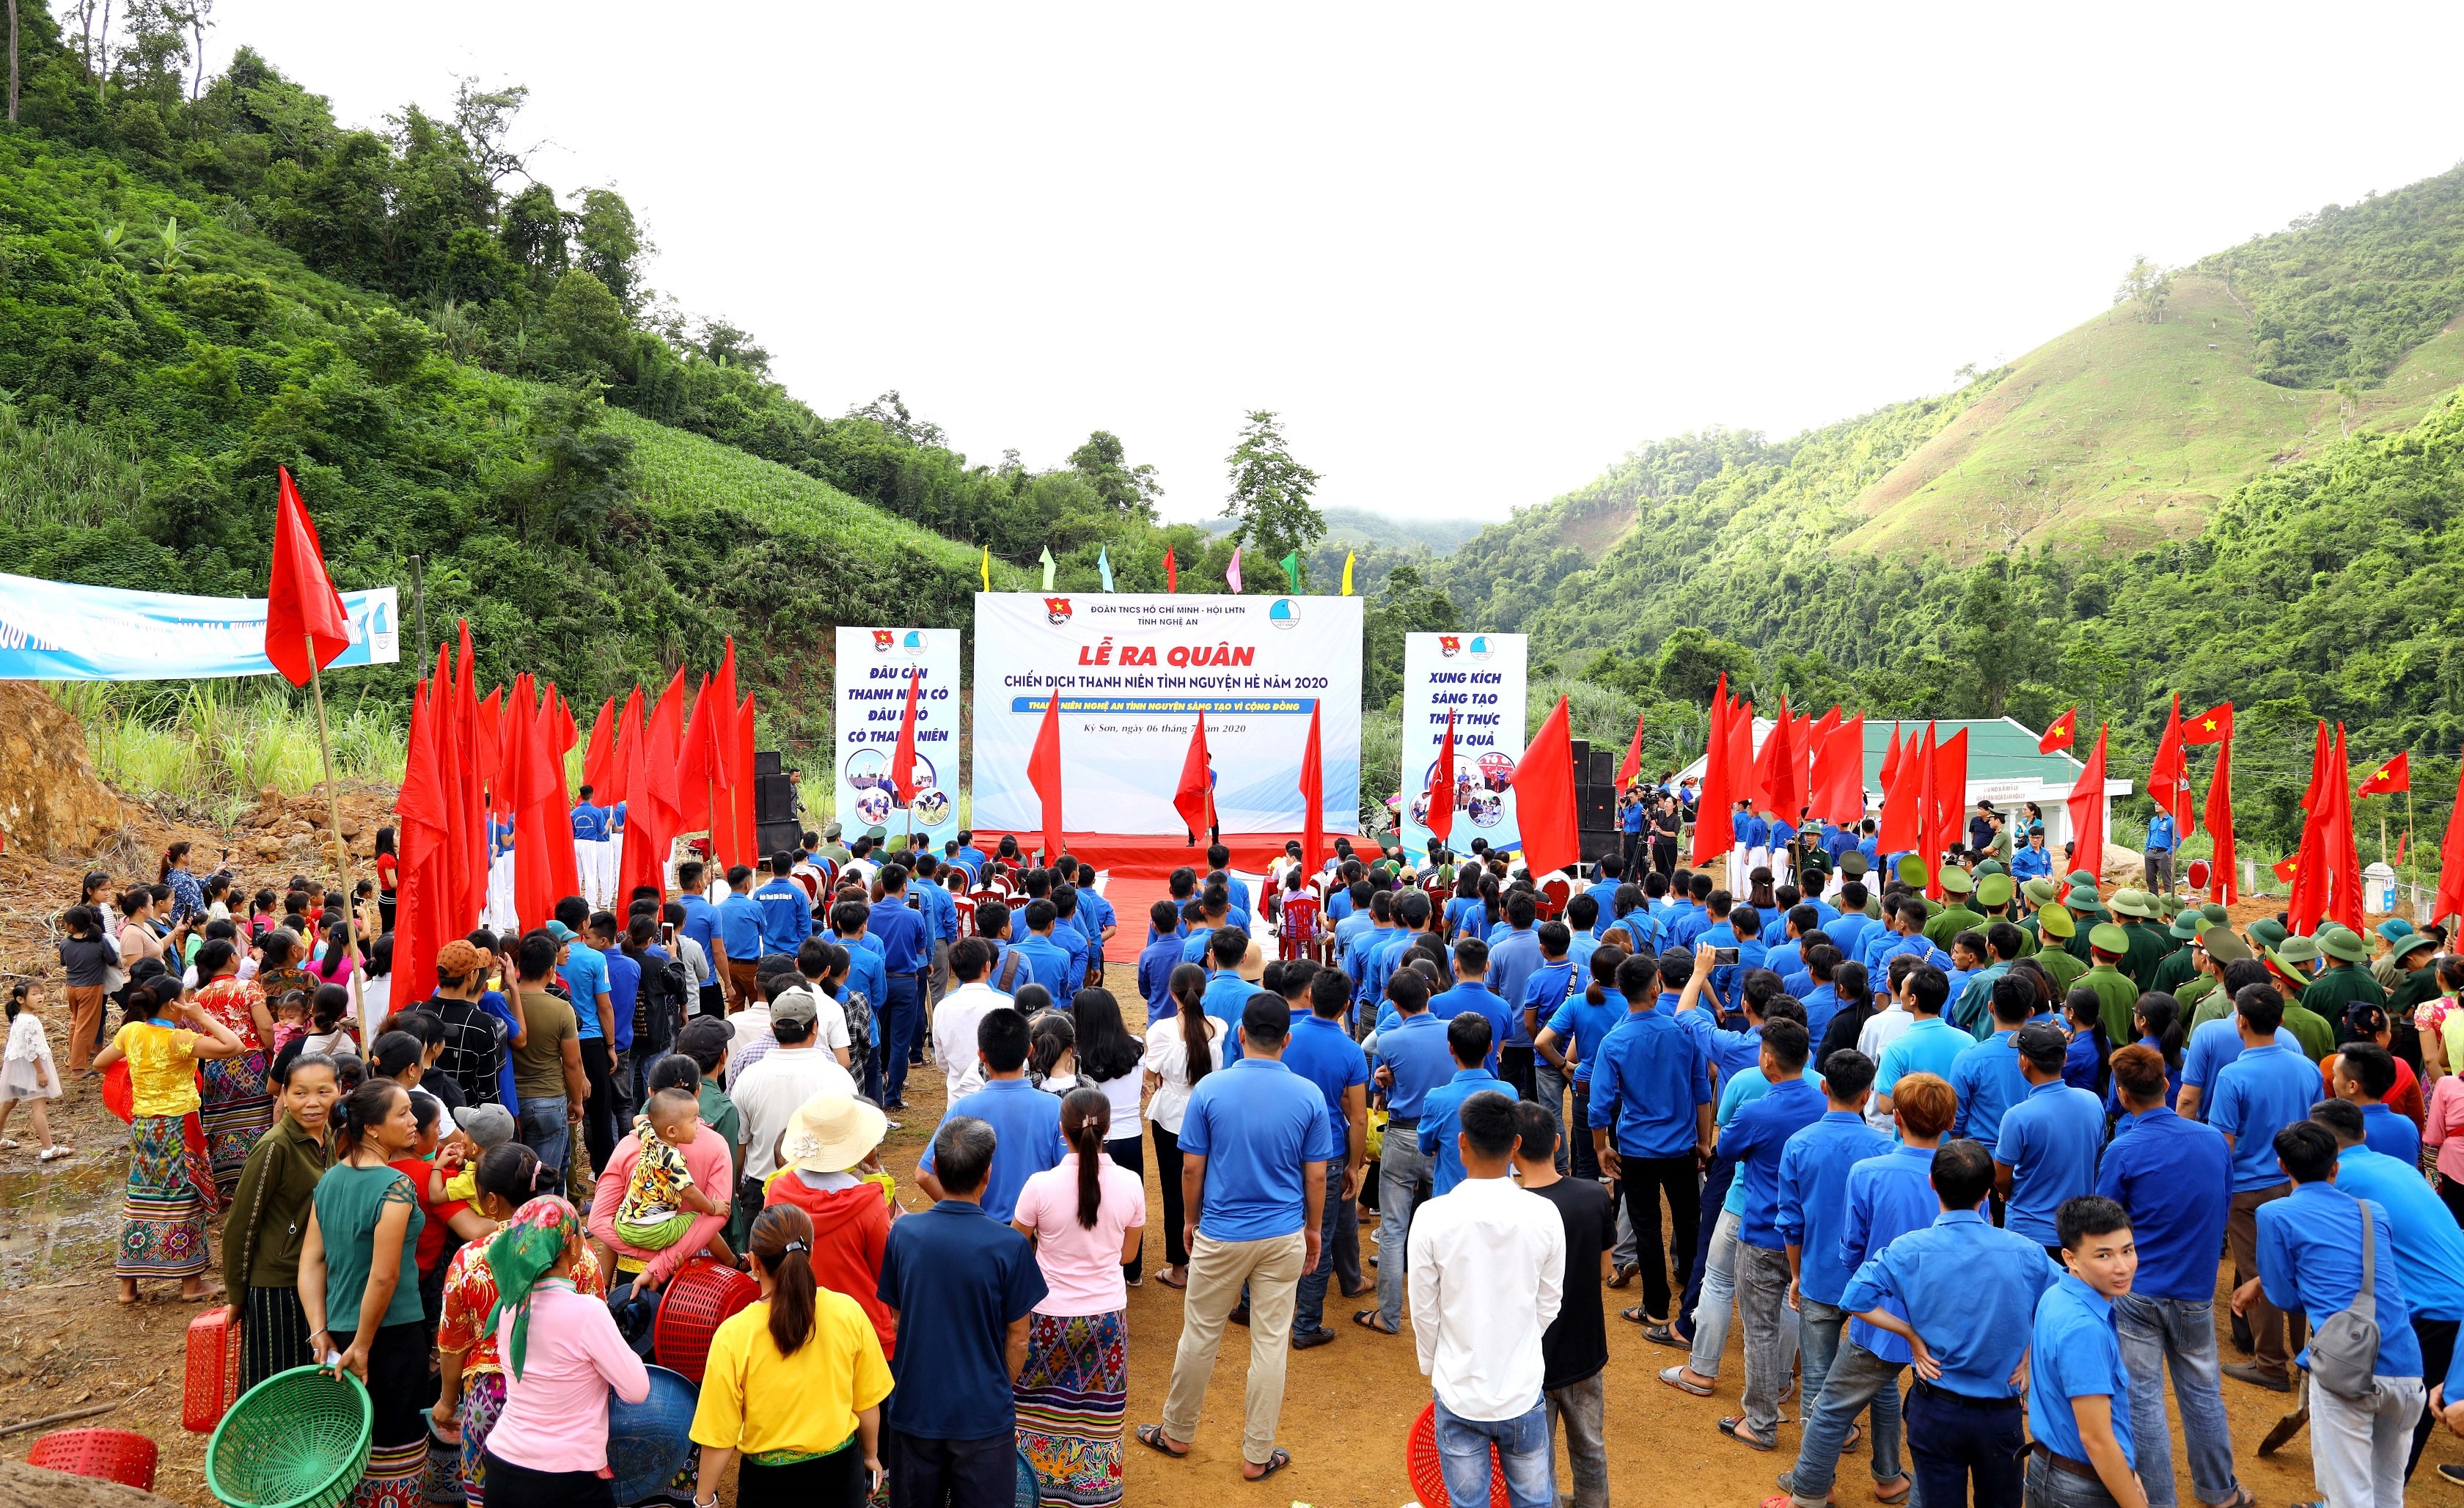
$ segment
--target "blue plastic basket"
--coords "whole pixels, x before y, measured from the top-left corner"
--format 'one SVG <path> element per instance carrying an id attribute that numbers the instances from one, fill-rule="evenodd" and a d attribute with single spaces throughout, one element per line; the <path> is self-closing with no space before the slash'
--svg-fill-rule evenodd
<path id="1" fill-rule="evenodd" d="M 697 1389 L 692 1382 L 673 1370 L 654 1365 L 648 1367 L 649 1393 L 644 1402 L 632 1405 L 611 1395 L 609 1406 L 607 1453 L 617 1503 L 634 1503 L 665 1489 L 695 1453 L 689 1432 L 697 1404 Z"/>
<path id="2" fill-rule="evenodd" d="M 1031 1459 L 1027 1452 L 1022 1448 L 1017 1452 L 1017 1471 L 1014 1497 L 1014 1508 L 1040 1508 L 1041 1500 L 1037 1475 Z"/>

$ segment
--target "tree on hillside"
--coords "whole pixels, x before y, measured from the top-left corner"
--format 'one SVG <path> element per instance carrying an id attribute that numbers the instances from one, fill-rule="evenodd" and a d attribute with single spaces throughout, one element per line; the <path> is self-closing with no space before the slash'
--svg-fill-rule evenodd
<path id="1" fill-rule="evenodd" d="M 1111 432 L 1092 431 L 1086 443 L 1068 455 L 1068 463 L 1111 508 L 1120 513 L 1152 521 L 1155 517 L 1155 504 L 1163 493 L 1153 464 L 1127 465 L 1125 444 Z"/>
<path id="2" fill-rule="evenodd" d="M 1254 564 L 1260 569 L 1297 550 L 1306 553 L 1326 531 L 1324 517 L 1309 500 L 1320 477 L 1291 455 L 1273 410 L 1251 410 L 1234 451 L 1227 457 L 1231 489 L 1221 516 L 1239 520 L 1229 538 L 1263 557 Z M 1302 563 L 1302 588 L 1308 586 L 1305 559 Z"/>
<path id="3" fill-rule="evenodd" d="M 568 216 L 582 270 L 591 273 L 629 314 L 640 307 L 648 291 L 642 286 L 640 263 L 654 251 L 623 196 L 613 188 L 591 188 L 583 190 L 581 211 Z"/>
<path id="4" fill-rule="evenodd" d="M 527 100 L 528 86 L 514 84 L 498 90 L 481 90 L 475 78 L 458 78 L 453 112 L 454 126 L 474 164 L 492 186 L 512 172 L 527 175 L 528 150 L 517 152 L 506 145 L 514 119 Z"/>
<path id="5" fill-rule="evenodd" d="M 1724 672 L 1733 687 L 1752 677 L 1755 672 L 1755 655 L 1747 647 L 1714 636 L 1698 627 L 1688 626 L 1675 630 L 1663 642 L 1656 675 L 1661 697 L 1690 703 L 1708 703 Z"/>
<path id="6" fill-rule="evenodd" d="M 2141 254 L 2136 258 L 2115 293 L 2114 303 L 2132 302 L 2137 306 L 2133 317 L 2145 323 L 2159 323 L 2171 291 L 2171 273 Z"/>

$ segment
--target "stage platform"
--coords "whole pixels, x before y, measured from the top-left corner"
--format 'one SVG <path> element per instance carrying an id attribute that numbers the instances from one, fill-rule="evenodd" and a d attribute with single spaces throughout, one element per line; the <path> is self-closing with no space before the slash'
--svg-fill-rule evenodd
<path id="1" fill-rule="evenodd" d="M 1185 866 L 1203 874 L 1207 868 L 1205 836 L 1191 844 L 1177 835 L 1133 835 L 1072 832 L 1065 833 L 1066 850 L 1079 861 L 1111 873 L 1114 885 L 1127 881 L 1145 887 L 1150 884 L 1158 896 L 1173 870 Z M 1299 842 L 1303 834 L 1297 832 L 1225 834 L 1221 841 L 1232 851 L 1231 868 L 1251 876 L 1263 873 L 1270 861 L 1284 854 L 1286 842 Z M 975 846 L 987 853 L 995 851 L 1002 832 L 991 830 L 976 830 Z M 1040 832 L 1014 832 L 1023 851 L 1032 852 L 1043 845 Z M 1331 854 L 1333 833 L 1326 838 L 1326 853 Z"/>

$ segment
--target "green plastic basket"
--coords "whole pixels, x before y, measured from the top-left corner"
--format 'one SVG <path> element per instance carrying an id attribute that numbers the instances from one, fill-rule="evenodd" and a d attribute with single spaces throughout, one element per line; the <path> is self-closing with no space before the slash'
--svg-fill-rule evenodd
<path id="1" fill-rule="evenodd" d="M 328 1370 L 311 1364 L 279 1373 L 252 1387 L 234 1403 L 212 1433 L 206 1454 L 206 1483 L 216 1499 L 231 1508 L 336 1508 L 347 1499 L 364 1473 L 372 1434 L 373 1408 L 363 1384 L 345 1372 L 339 1384 Z"/>

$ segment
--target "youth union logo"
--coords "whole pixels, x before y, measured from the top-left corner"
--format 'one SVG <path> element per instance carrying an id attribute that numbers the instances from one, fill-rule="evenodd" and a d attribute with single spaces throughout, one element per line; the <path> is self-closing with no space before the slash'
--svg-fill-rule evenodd
<path id="1" fill-rule="evenodd" d="M 1269 621 L 1273 626 L 1284 631 L 1295 628 L 1300 618 L 1300 610 L 1295 600 L 1288 597 L 1275 599 L 1269 609 Z"/>
<path id="2" fill-rule="evenodd" d="M 888 654 L 893 649 L 895 633 L 893 630 L 882 629 L 875 629 L 871 631 L 875 653 Z"/>
<path id="3" fill-rule="evenodd" d="M 1462 652 L 1462 641 L 1459 636 L 1441 634 L 1440 639 L 1440 647 L 1442 657 L 1454 657 Z"/>
<path id="4" fill-rule="evenodd" d="M 1067 597 L 1046 597 L 1045 601 L 1048 622 L 1054 625 L 1064 624 L 1071 620 L 1072 610 L 1070 599 Z"/>

